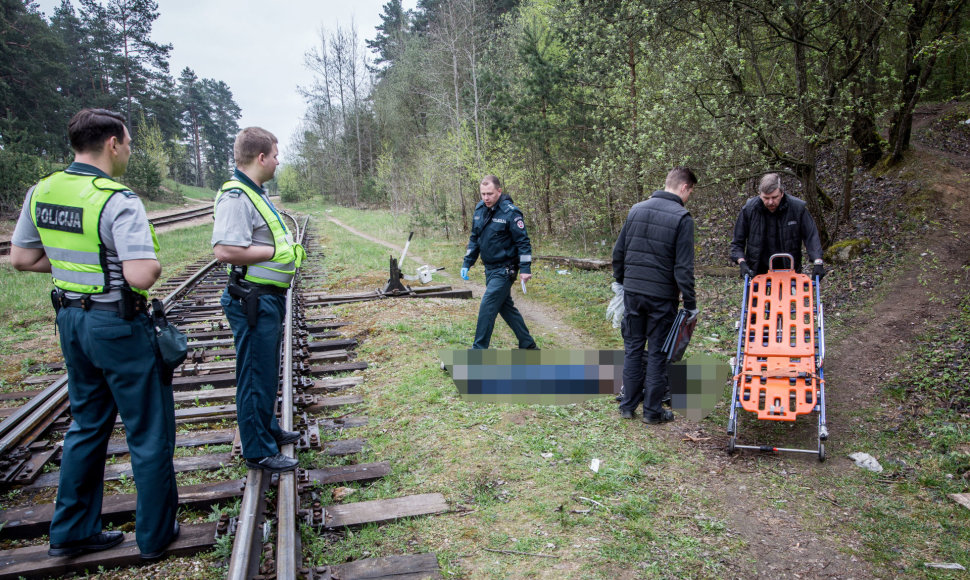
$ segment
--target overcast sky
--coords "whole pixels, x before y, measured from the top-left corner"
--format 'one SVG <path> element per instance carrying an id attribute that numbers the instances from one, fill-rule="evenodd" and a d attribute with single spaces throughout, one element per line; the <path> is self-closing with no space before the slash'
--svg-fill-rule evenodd
<path id="1" fill-rule="evenodd" d="M 304 66 L 304 53 L 319 45 L 320 29 L 334 30 L 338 24 L 348 28 L 353 21 L 361 41 L 374 38 L 385 0 L 157 0 L 160 14 L 154 24 L 152 37 L 155 42 L 173 44 L 170 56 L 170 73 L 177 79 L 182 69 L 188 65 L 200 78 L 210 78 L 227 82 L 242 113 L 240 127 L 260 125 L 279 137 L 284 162 L 289 145 L 305 110 L 305 104 L 296 87 L 311 85 L 312 75 Z M 39 9 L 49 17 L 61 0 L 38 0 Z M 417 0 L 404 0 L 405 9 L 414 9 Z M 79 1 L 73 0 L 75 10 L 79 10 Z"/>

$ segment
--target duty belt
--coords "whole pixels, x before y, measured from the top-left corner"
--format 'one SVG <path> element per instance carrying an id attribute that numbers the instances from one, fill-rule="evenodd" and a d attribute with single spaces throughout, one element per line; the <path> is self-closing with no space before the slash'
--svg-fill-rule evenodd
<path id="1" fill-rule="evenodd" d="M 247 322 L 250 327 L 255 327 L 258 321 L 259 313 L 259 296 L 267 294 L 280 295 L 285 295 L 289 289 L 270 285 L 255 284 L 241 279 L 241 272 L 233 269 L 230 273 L 230 280 L 226 290 L 233 299 L 238 299 L 247 317 Z"/>
<path id="2" fill-rule="evenodd" d="M 127 301 L 123 298 L 112 302 L 102 302 L 94 301 L 90 295 L 85 295 L 80 298 L 68 298 L 64 292 L 56 289 L 51 292 L 51 300 L 56 312 L 63 308 L 80 308 L 84 310 L 97 310 L 113 312 L 127 320 L 133 319 L 135 313 L 148 313 L 146 299 L 131 292 L 133 298 Z"/>

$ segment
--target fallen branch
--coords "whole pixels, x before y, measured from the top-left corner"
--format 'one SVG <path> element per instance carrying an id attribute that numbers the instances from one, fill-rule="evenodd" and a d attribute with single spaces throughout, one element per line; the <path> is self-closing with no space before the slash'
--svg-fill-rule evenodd
<path id="1" fill-rule="evenodd" d="M 686 441 L 697 442 L 707 441 L 711 439 L 711 437 L 696 437 L 686 432 L 682 441 Z"/>
<path id="2" fill-rule="evenodd" d="M 560 557 L 556 555 L 550 555 L 538 553 L 533 553 L 511 550 L 500 550 L 487 548 L 483 548 L 483 550 L 491 552 L 498 553 L 514 555 L 519 555 L 558 559 Z"/>
<path id="3" fill-rule="evenodd" d="M 601 507 L 607 510 L 607 511 L 611 511 L 608 507 L 601 503 L 597 501 L 585 497 L 579 496 L 578 499 L 586 501 Z"/>
<path id="4" fill-rule="evenodd" d="M 562 256 L 546 256 L 534 255 L 532 260 L 542 260 L 555 262 L 568 265 L 583 270 L 601 270 L 611 268 L 611 262 L 606 260 L 583 258 L 577 258 Z"/>

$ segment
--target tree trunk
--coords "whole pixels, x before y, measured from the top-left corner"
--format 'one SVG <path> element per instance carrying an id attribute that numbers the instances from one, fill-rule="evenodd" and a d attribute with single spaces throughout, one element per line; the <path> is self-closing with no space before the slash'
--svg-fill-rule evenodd
<path id="1" fill-rule="evenodd" d="M 633 153 L 633 169 L 635 184 L 634 190 L 636 198 L 635 202 L 642 200 L 644 196 L 642 169 L 642 162 L 639 153 L 639 149 L 636 145 L 638 138 L 638 99 L 637 78 L 636 45 L 635 39 L 631 36 L 628 40 L 628 57 L 630 108 L 630 135 Z"/>
<path id="2" fill-rule="evenodd" d="M 201 174 L 202 176 L 201 153 L 199 127 L 197 115 L 193 115 L 193 125 L 194 143 L 196 166 L 196 186 L 202 187 Z"/>
<path id="3" fill-rule="evenodd" d="M 805 142 L 805 163 L 796 169 L 796 174 L 801 182 L 807 207 L 815 222 L 823 250 L 829 246 L 830 239 L 825 220 L 822 199 L 828 200 L 828 204 L 832 205 L 831 199 L 822 192 L 818 184 L 816 168 L 817 156 L 817 147 L 810 142 Z"/>

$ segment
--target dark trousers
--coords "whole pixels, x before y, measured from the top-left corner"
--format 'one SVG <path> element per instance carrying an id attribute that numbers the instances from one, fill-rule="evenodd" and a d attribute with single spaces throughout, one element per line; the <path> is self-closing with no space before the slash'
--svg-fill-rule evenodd
<path id="1" fill-rule="evenodd" d="M 280 451 L 275 438 L 281 431 L 276 415 L 277 396 L 280 378 L 280 350 L 286 299 L 284 295 L 264 294 L 259 296 L 259 314 L 256 326 L 250 327 L 246 314 L 239 300 L 231 297 L 226 290 L 220 301 L 234 335 L 236 354 L 236 395 L 237 417 L 243 456 L 248 459 L 274 455 Z"/>
<path id="2" fill-rule="evenodd" d="M 481 301 L 477 324 L 473 349 L 485 349 L 489 348 L 491 336 L 493 332 L 496 316 L 500 315 L 509 326 L 517 338 L 520 349 L 536 348 L 536 343 L 526 327 L 523 317 L 514 305 L 511 295 L 511 287 L 516 278 L 516 273 L 504 267 L 490 269 L 486 267 L 486 289 Z"/>
<path id="3" fill-rule="evenodd" d="M 127 322 L 113 312 L 62 307 L 57 316 L 60 341 L 68 372 L 68 385 L 72 422 L 64 439 L 58 493 L 50 530 L 50 543 L 61 543 L 82 540 L 102 531 L 101 513 L 106 449 L 119 411 L 124 425 L 137 494 L 135 531 L 138 547 L 143 553 L 162 550 L 171 539 L 178 503 L 178 495 L 173 465 L 175 438 L 174 406 L 172 388 L 162 385 L 155 349 L 155 339 L 150 320 L 143 314 Z"/>
<path id="4" fill-rule="evenodd" d="M 662 411 L 662 401 L 667 388 L 666 356 L 660 351 L 673 323 L 676 313 L 677 301 L 652 297 L 625 291 L 624 296 L 625 315 L 621 327 L 625 350 L 623 377 L 624 395 L 620 403 L 620 410 L 635 411 L 642 401 L 644 417 L 656 418 Z"/>

